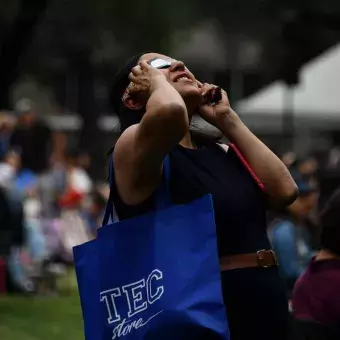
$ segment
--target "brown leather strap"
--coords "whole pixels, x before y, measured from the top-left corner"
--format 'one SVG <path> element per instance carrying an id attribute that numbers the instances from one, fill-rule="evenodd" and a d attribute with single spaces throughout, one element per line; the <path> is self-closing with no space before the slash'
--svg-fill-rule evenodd
<path id="1" fill-rule="evenodd" d="M 220 265 L 221 271 L 224 271 L 236 269 L 258 267 L 264 268 L 277 267 L 279 264 L 275 252 L 271 250 L 261 250 L 256 253 L 251 253 L 235 255 L 227 256 L 220 258 Z"/>

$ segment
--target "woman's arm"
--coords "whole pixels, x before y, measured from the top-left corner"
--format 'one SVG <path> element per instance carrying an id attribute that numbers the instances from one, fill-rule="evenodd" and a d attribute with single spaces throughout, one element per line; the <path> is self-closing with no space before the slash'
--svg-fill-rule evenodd
<path id="1" fill-rule="evenodd" d="M 167 80 L 163 74 L 158 70 L 152 68 L 144 63 L 144 72 L 143 76 L 149 78 L 150 84 L 149 88 L 150 92 L 146 107 L 146 111 L 140 123 L 132 126 L 125 131 L 119 139 L 116 144 L 114 152 L 114 164 L 117 187 L 119 193 L 124 203 L 132 205 L 138 204 L 148 198 L 157 187 L 161 178 L 162 170 L 162 163 L 166 155 L 183 137 L 188 130 L 189 125 L 188 116 L 185 104 L 181 96 Z"/>
<path id="2" fill-rule="evenodd" d="M 232 142 L 236 145 L 253 170 L 266 187 L 266 193 L 269 199 L 269 202 L 277 206 L 287 206 L 294 202 L 298 195 L 298 189 L 288 170 L 281 160 L 263 143 L 251 132 L 241 120 L 236 113 L 232 111 L 225 118 L 222 124 L 220 124 L 220 128 L 223 134 Z"/>
<path id="3" fill-rule="evenodd" d="M 222 90 L 222 99 L 215 105 L 211 105 L 208 101 L 204 101 L 198 110 L 202 118 L 216 127 L 232 142 L 236 145 L 259 179 L 262 181 L 266 188 L 266 193 L 270 204 L 281 207 L 286 206 L 294 202 L 298 195 L 298 189 L 288 170 L 278 157 L 249 130 L 230 106 L 229 100 L 226 92 Z M 206 97 L 208 93 L 216 90 L 217 86 L 209 84 L 203 84 L 202 96 Z"/>

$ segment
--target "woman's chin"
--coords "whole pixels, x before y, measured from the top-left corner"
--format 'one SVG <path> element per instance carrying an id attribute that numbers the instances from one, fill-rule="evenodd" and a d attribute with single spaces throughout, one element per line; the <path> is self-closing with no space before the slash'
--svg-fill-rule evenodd
<path id="1" fill-rule="evenodd" d="M 193 85 L 186 85 L 188 86 L 184 86 L 177 90 L 181 95 L 184 98 L 182 99 L 189 98 L 194 98 L 196 97 L 200 102 L 201 98 L 201 93 L 200 89 L 199 89 Z"/>

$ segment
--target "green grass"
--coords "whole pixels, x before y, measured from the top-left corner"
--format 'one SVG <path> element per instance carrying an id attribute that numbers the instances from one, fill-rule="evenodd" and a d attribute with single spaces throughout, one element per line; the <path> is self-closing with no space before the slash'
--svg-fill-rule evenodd
<path id="1" fill-rule="evenodd" d="M 82 319 L 79 298 L 73 286 L 72 291 L 61 297 L 20 297 L 16 296 L 0 297 L 0 339 L 3 340 L 84 340 Z"/>

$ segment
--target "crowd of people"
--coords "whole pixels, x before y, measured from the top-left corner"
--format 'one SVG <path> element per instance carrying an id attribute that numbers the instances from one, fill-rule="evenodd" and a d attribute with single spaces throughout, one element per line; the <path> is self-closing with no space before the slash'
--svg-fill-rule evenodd
<path id="1" fill-rule="evenodd" d="M 299 158 L 293 153 L 284 154 L 282 159 L 290 170 L 299 188 L 299 197 L 295 202 L 283 211 L 271 216 L 268 228 L 268 234 L 279 261 L 281 275 L 285 281 L 290 302 L 290 307 L 297 325 L 294 330 L 297 334 L 297 339 L 304 339 L 307 333 L 309 339 L 334 339 L 338 338 L 340 330 L 336 325 L 340 325 L 340 218 L 340 195 L 338 157 L 334 147 L 329 153 L 325 153 L 319 160 L 313 156 Z"/>
<path id="2" fill-rule="evenodd" d="M 87 171 L 90 165 L 90 156 L 85 152 L 70 147 L 66 135 L 60 132 L 52 131 L 37 117 L 35 106 L 32 101 L 26 99 L 19 102 L 15 115 L 5 112 L 0 115 L 0 201 L 0 258 L 1 262 L 0 289 L 4 292 L 51 294 L 57 293 L 56 279 L 61 275 L 67 274 L 68 268 L 72 268 L 73 255 L 71 247 L 92 239 L 101 223 L 102 214 L 106 201 L 106 186 L 94 184 Z"/>

